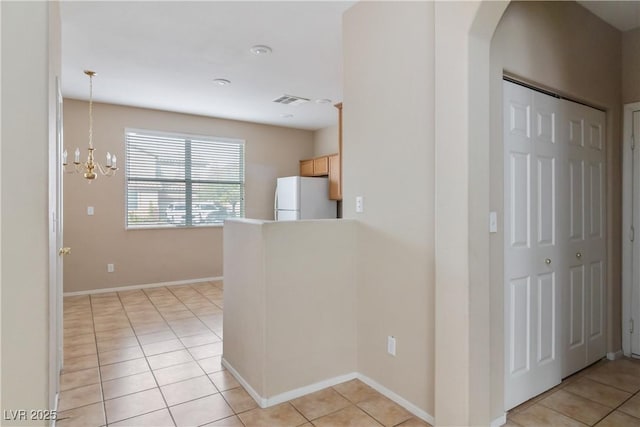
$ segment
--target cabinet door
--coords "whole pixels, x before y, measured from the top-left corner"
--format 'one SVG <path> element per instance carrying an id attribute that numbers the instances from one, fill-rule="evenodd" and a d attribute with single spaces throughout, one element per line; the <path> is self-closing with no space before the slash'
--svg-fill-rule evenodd
<path id="1" fill-rule="evenodd" d="M 300 163 L 300 175 L 303 176 L 312 176 L 314 175 L 313 170 L 314 172 L 314 161 L 315 160 L 312 159 L 308 160 L 301 160 Z"/>
<path id="2" fill-rule="evenodd" d="M 340 154 L 335 154 L 328 157 L 329 167 L 329 199 L 334 200 L 342 200 L 341 187 Z"/>
<path id="3" fill-rule="evenodd" d="M 327 156 L 323 156 L 323 157 L 314 158 L 313 161 L 313 175 L 316 176 L 324 176 L 328 175 L 329 171 L 328 157 Z"/>

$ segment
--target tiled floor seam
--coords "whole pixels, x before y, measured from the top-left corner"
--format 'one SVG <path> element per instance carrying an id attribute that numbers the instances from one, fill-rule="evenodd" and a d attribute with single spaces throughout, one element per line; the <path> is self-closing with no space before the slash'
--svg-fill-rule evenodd
<path id="1" fill-rule="evenodd" d="M 201 295 L 207 300 L 213 304 L 220 309 L 223 310 L 223 308 L 218 305 L 213 301 L 206 295 L 202 293 L 199 289 L 192 287 L 192 289 L 193 289 Z"/>
<path id="2" fill-rule="evenodd" d="M 123 422 L 128 420 L 146 415 L 166 409 L 169 413 L 173 421 L 173 417 L 168 409 L 168 407 L 164 407 L 166 408 L 154 409 L 154 410 L 142 413 L 129 417 L 111 422 L 111 423 L 107 422 L 106 427 L 109 427 L 114 425 L 114 424 Z M 174 420 L 174 426 L 178 425 L 176 424 Z"/>
<path id="3" fill-rule="evenodd" d="M 601 422 L 604 419 L 621 407 L 625 402 L 633 397 L 633 394 L 627 399 L 614 408 L 599 402 L 593 400 L 583 396 L 577 394 L 563 388 L 565 392 L 566 392 L 578 397 L 603 406 L 610 408 L 610 411 L 606 413 L 606 414 L 591 425 L 594 426 Z M 584 424 L 586 423 L 571 416 L 563 413 L 561 414 L 565 416 L 575 420 Z M 553 409 L 547 406 L 543 405 L 549 409 Z"/>
<path id="4" fill-rule="evenodd" d="M 95 321 L 93 313 L 93 299 L 89 296 L 89 301 L 91 317 L 92 324 L 95 341 L 96 351 L 96 358 L 98 366 L 98 375 L 100 382 L 100 390 L 102 402 L 102 406 L 104 419 L 104 424 L 107 425 L 106 405 L 104 397 L 104 383 L 102 379 L 102 373 L 100 367 L 100 354 L 98 350 L 98 346 L 97 333 L 95 325 Z"/>
<path id="5" fill-rule="evenodd" d="M 155 375 L 151 367 L 146 354 L 143 348 L 139 338 L 134 329 L 131 320 L 127 311 L 125 309 L 125 315 L 130 325 L 134 331 L 134 335 L 139 345 L 142 350 L 144 355 L 144 359 L 151 374 L 158 390 L 162 398 L 166 408 L 171 418 L 174 425 L 177 426 L 177 424 L 169 408 L 168 404 Z M 119 299 L 122 305 L 121 297 L 117 293 Z M 105 406 L 105 418 L 107 417 L 106 410 L 106 403 Z M 156 410 L 148 412 L 149 413 L 156 412 Z M 144 414 L 139 414 L 135 416 L 146 415 Z"/>
<path id="6" fill-rule="evenodd" d="M 515 408 L 515 412 L 507 414 L 507 420 L 515 425 L 519 426 L 521 425 L 511 419 L 515 415 L 525 411 L 536 405 L 540 405 L 549 410 L 583 424 L 587 423 L 546 405 L 542 402 L 548 397 L 561 389 L 568 393 L 591 402 L 595 403 L 610 409 L 607 413 L 592 424 L 592 426 L 596 426 L 613 413 L 618 411 L 634 418 L 638 418 L 620 409 L 623 406 L 630 400 L 640 394 L 640 389 L 633 393 L 610 384 L 604 383 L 595 379 L 588 377 L 587 370 L 595 367 L 602 362 L 600 361 L 591 365 L 580 372 L 569 378 L 573 378 L 576 380 L 583 377 L 600 384 L 629 394 L 631 395 L 614 407 L 609 406 L 573 392 L 565 388 L 574 381 L 569 381 L 565 384 L 558 385 L 552 389 L 553 393 L 546 392 L 542 393 L 543 397 L 535 397 L 531 399 L 532 403 L 521 409 L 518 409 L 527 402 Z"/>
<path id="7" fill-rule="evenodd" d="M 613 385 L 601 382 L 596 379 L 589 377 L 587 375 L 584 376 L 586 377 L 592 381 L 596 382 L 602 385 L 608 386 L 609 387 L 614 388 L 617 390 L 632 394 L 632 397 L 639 392 L 640 392 L 640 389 L 635 392 L 630 392 L 627 390 L 622 389 Z"/>

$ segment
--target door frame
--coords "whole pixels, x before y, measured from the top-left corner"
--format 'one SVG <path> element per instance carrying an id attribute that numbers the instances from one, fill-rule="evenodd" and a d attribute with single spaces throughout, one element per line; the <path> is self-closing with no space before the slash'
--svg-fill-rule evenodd
<path id="1" fill-rule="evenodd" d="M 63 365 L 63 330 L 62 315 L 63 311 L 62 304 L 62 259 L 58 251 L 63 246 L 62 231 L 62 182 L 61 157 L 63 141 L 62 104 L 61 84 L 59 76 L 55 76 L 55 86 L 51 92 L 55 106 L 55 114 L 52 118 L 54 122 L 51 127 L 54 133 L 49 142 L 49 206 L 48 210 L 49 246 L 49 375 L 48 388 L 50 409 L 57 410 L 59 400 L 60 376 Z"/>
<path id="2" fill-rule="evenodd" d="M 632 301 L 634 278 L 638 279 L 640 272 L 640 267 L 634 265 L 633 261 L 634 249 L 638 251 L 638 240 L 632 242 L 630 235 L 632 227 L 639 230 L 638 217 L 634 219 L 633 210 L 634 198 L 639 197 L 640 187 L 634 189 L 633 176 L 639 174 L 637 169 L 634 174 L 633 168 L 640 169 L 640 162 L 633 162 L 634 152 L 631 148 L 633 129 L 633 113 L 640 110 L 640 102 L 624 104 L 623 117 L 623 135 L 622 158 L 623 173 L 622 182 L 623 191 L 622 226 L 622 327 L 622 346 L 624 355 L 631 356 L 631 341 L 632 329 L 631 325 L 632 311 L 631 307 Z"/>

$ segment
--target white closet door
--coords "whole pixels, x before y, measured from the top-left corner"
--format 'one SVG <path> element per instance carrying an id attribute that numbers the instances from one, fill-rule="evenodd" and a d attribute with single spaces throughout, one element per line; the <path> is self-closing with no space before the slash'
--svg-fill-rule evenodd
<path id="1" fill-rule="evenodd" d="M 504 82 L 505 210 L 505 409 L 509 409 L 558 384 L 561 379 L 561 363 L 558 352 L 560 346 L 558 321 L 559 283 L 559 268 L 564 261 L 558 247 L 558 200 L 565 200 L 558 192 L 558 166 L 561 162 L 558 135 L 559 112 L 557 100 L 509 82 Z"/>
<path id="2" fill-rule="evenodd" d="M 605 229 L 606 225 L 605 192 L 606 173 L 605 168 L 605 113 L 589 107 L 578 105 L 584 111 L 585 119 L 585 133 L 587 149 L 586 157 L 587 163 L 589 195 L 587 199 L 589 203 L 587 211 L 589 216 L 587 239 L 588 244 L 582 257 L 587 268 L 588 282 L 587 302 L 584 308 L 587 314 L 586 325 L 588 345 L 587 350 L 586 366 L 604 357 L 606 353 L 605 327 L 606 299 L 606 248 Z"/>
<path id="3" fill-rule="evenodd" d="M 562 376 L 565 377 L 583 368 L 586 360 L 586 352 L 587 344 L 585 322 L 586 317 L 585 310 L 588 277 L 584 263 L 587 244 L 588 212 L 586 208 L 590 203 L 586 199 L 590 194 L 588 190 L 589 184 L 587 166 L 585 159 L 586 146 L 585 141 L 585 120 L 584 115 L 574 109 L 568 104 L 564 104 L 566 120 L 563 124 L 563 132 L 567 140 L 568 151 L 567 180 L 568 187 L 569 217 L 568 226 L 569 254 L 574 254 L 568 257 L 568 282 L 563 288 L 563 316 L 564 322 L 563 345 L 564 350 Z"/>
<path id="4" fill-rule="evenodd" d="M 564 322 L 563 335 L 563 377 L 570 375 L 603 357 L 605 353 L 605 251 L 604 226 L 605 222 L 604 193 L 605 172 L 604 167 L 604 112 L 562 99 L 562 106 L 566 120 L 562 125 L 562 136 L 567 141 L 568 159 L 565 185 L 568 192 L 568 243 L 567 250 L 568 272 L 568 282 L 563 288 L 563 300 L 562 309 Z"/>

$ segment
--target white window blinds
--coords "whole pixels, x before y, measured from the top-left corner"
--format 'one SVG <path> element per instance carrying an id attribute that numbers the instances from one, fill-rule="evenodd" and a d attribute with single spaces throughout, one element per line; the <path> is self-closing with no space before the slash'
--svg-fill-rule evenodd
<path id="1" fill-rule="evenodd" d="M 125 133 L 126 155 L 126 180 L 127 228 L 192 227 L 221 224 L 225 218 L 244 217 L 244 141 L 220 138 L 173 134 L 127 129 Z"/>

